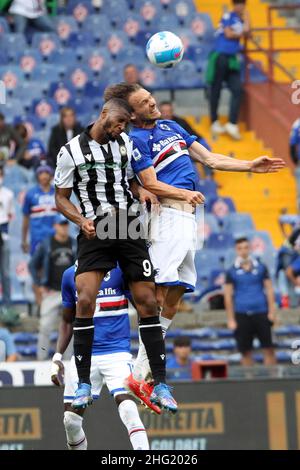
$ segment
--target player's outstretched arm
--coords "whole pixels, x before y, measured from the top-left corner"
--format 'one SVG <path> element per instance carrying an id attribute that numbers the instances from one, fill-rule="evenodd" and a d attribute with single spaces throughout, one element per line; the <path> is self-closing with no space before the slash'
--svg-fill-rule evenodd
<path id="1" fill-rule="evenodd" d="M 198 142 L 195 142 L 188 148 L 192 159 L 205 165 L 213 169 L 227 171 L 249 172 L 262 173 L 273 173 L 278 171 L 285 166 L 285 162 L 280 158 L 272 158 L 265 156 L 259 157 L 252 161 L 246 160 L 238 160 L 231 157 L 220 154 L 217 154 L 209 151 Z"/>
<path id="2" fill-rule="evenodd" d="M 63 385 L 64 371 L 64 366 L 62 361 L 62 357 L 66 350 L 71 340 L 73 333 L 73 322 L 75 315 L 75 308 L 64 307 L 63 309 L 62 318 L 59 327 L 59 332 L 57 342 L 56 351 L 52 359 L 51 374 L 51 379 L 54 384 L 58 386 Z"/>
<path id="3" fill-rule="evenodd" d="M 191 191 L 175 187 L 162 182 L 157 180 L 156 172 L 152 166 L 147 169 L 140 171 L 138 175 L 143 187 L 152 193 L 161 198 L 165 197 L 183 201 L 193 205 L 203 204 L 205 202 L 205 198 L 203 194 L 199 192 L 195 191 Z"/>

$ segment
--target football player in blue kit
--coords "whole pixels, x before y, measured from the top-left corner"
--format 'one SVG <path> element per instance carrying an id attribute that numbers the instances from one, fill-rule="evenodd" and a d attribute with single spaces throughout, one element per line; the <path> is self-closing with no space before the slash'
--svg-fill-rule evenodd
<path id="1" fill-rule="evenodd" d="M 146 431 L 139 415 L 137 405 L 124 387 L 124 379 L 131 373 L 133 366 L 130 350 L 130 326 L 128 314 L 128 299 L 129 293 L 124 286 L 123 273 L 118 267 L 107 273 L 100 287 L 97 297 L 94 318 L 95 331 L 92 349 L 91 374 L 92 395 L 94 400 L 98 399 L 103 385 L 105 382 L 116 403 L 121 420 L 127 428 L 130 441 L 134 450 L 149 450 L 149 445 Z M 61 385 L 65 381 L 64 396 L 65 409 L 64 414 L 64 423 L 67 439 L 68 450 L 87 450 L 87 440 L 82 426 L 84 409 L 74 409 L 71 405 L 77 388 L 78 378 L 74 357 L 72 357 L 70 364 L 65 373 L 62 357 L 73 335 L 73 323 L 75 316 L 77 296 L 74 277 L 75 269 L 74 264 L 64 272 L 62 283 L 63 316 L 60 326 L 56 352 L 53 357 L 52 362 L 51 380 L 57 385 Z M 155 407 L 154 412 L 161 413 L 160 408 Z"/>
<path id="2" fill-rule="evenodd" d="M 149 239 L 150 243 L 150 257 L 156 272 L 155 278 L 157 301 L 162 310 L 160 320 L 164 335 L 169 327 L 176 312 L 183 294 L 194 290 L 197 276 L 194 261 L 194 257 L 197 246 L 197 227 L 195 215 L 195 206 L 204 202 L 205 197 L 195 190 L 196 184 L 196 177 L 191 159 L 216 170 L 245 172 L 266 173 L 276 172 L 286 165 L 281 158 L 258 157 L 252 160 L 240 160 L 211 152 L 198 142 L 196 136 L 190 135 L 173 120 L 160 120 L 161 114 L 151 93 L 138 84 L 131 85 L 124 83 L 108 86 L 104 94 L 104 99 L 119 98 L 126 100 L 132 109 L 132 128 L 130 132 L 133 147 L 131 163 L 134 171 L 144 188 L 158 196 L 161 208 L 159 212 L 151 216 Z M 149 394 L 151 389 L 143 389 L 143 380 L 149 371 L 145 349 L 141 341 L 138 357 L 132 375 L 128 378 L 127 385 L 140 399 L 144 393 Z"/>

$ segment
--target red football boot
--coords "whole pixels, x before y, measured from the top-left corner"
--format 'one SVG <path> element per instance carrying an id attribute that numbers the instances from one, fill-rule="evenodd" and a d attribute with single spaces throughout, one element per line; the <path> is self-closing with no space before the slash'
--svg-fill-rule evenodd
<path id="1" fill-rule="evenodd" d="M 154 387 L 143 381 L 139 381 L 135 379 L 132 374 L 125 379 L 124 383 L 125 387 L 141 401 L 144 405 L 157 414 L 161 415 L 161 409 L 156 405 L 150 402 L 150 397 L 153 388 Z"/>

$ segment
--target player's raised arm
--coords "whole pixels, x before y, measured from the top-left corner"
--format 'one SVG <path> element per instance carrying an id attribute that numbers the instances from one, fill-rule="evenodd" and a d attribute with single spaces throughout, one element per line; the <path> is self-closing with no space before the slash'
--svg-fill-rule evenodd
<path id="1" fill-rule="evenodd" d="M 245 172 L 266 173 L 273 173 L 278 171 L 285 166 L 285 162 L 280 158 L 271 158 L 266 156 L 262 156 L 252 160 L 238 160 L 231 157 L 220 154 L 213 153 L 208 150 L 198 142 L 195 142 L 188 148 L 192 159 L 205 165 L 217 170 Z"/>

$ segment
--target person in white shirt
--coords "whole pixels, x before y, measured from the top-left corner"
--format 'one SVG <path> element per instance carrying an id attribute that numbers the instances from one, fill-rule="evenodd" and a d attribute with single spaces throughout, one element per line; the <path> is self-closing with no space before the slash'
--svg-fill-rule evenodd
<path id="1" fill-rule="evenodd" d="M 55 27 L 50 18 L 48 18 L 45 4 L 45 0 L 13 0 L 8 12 L 13 16 L 14 24 L 14 28 L 16 33 L 25 33 L 26 29 L 29 24 L 39 31 L 48 32 L 55 32 Z"/>
<path id="2" fill-rule="evenodd" d="M 8 231 L 9 223 L 14 214 L 14 196 L 11 190 L 3 186 L 4 171 L 2 166 L 0 166 L 0 277 L 2 285 L 2 302 L 4 306 L 8 306 L 11 302 L 10 273 L 9 265 L 10 263 L 10 255 L 9 236 Z"/>

